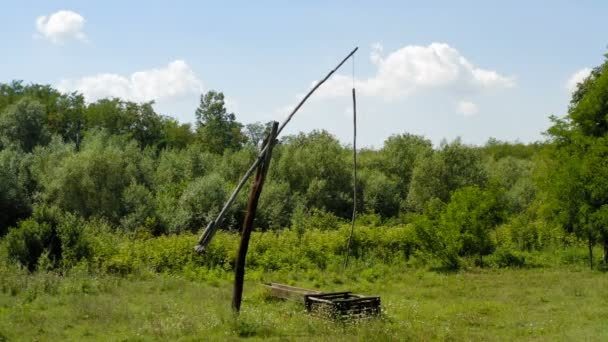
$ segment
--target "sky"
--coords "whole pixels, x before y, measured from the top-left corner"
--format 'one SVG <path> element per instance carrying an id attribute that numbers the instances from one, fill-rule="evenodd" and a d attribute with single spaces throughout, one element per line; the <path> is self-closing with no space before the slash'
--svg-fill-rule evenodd
<path id="1" fill-rule="evenodd" d="M 287 127 L 284 135 L 324 128 L 346 144 L 352 140 L 351 87 L 357 88 L 358 145 L 380 149 L 387 136 L 410 133 L 424 136 L 435 143 L 460 137 L 464 143 L 483 144 L 491 137 L 501 140 L 527 142 L 539 141 L 550 124 L 549 115 L 565 116 L 573 86 L 604 60 L 608 44 L 606 21 L 608 10 L 607 1 L 409 1 L 152 1 L 8 1 L 0 5 L 0 39 L 3 47 L 0 59 L 0 83 L 21 80 L 27 83 L 49 84 L 65 92 L 79 91 L 91 102 L 101 98 L 117 96 L 139 102 L 154 100 L 157 112 L 191 123 L 202 92 L 214 89 L 225 93 L 228 108 L 242 123 L 282 121 L 302 96 L 357 45 L 359 50 L 304 106 Z"/>

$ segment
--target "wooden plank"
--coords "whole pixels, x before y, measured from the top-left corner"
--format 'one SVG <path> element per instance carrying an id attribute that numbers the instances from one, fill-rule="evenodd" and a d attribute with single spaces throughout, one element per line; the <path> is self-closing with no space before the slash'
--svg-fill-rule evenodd
<path id="1" fill-rule="evenodd" d="M 272 297 L 289 300 L 304 302 L 305 295 L 318 294 L 319 292 L 315 290 L 308 289 L 291 286 L 277 283 L 268 283 L 264 285 L 268 288 Z"/>

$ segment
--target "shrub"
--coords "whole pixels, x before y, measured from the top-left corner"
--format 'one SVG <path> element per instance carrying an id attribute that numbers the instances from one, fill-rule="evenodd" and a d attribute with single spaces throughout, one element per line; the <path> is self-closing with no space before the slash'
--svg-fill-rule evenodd
<path id="1" fill-rule="evenodd" d="M 84 220 L 72 214 L 67 213 L 62 219 L 62 223 L 57 226 L 57 233 L 61 242 L 61 261 L 64 266 L 68 267 L 72 267 L 78 264 L 83 259 L 89 260 L 92 256 L 93 251 L 91 242 L 88 234 Z"/>
<path id="2" fill-rule="evenodd" d="M 498 248 L 489 258 L 489 263 L 494 265 L 500 268 L 511 267 L 523 267 L 526 262 L 526 257 L 519 252 L 515 251 L 508 248 Z"/>
<path id="3" fill-rule="evenodd" d="M 61 243 L 54 229 L 47 223 L 39 223 L 32 219 L 21 221 L 17 228 L 11 228 L 6 238 L 6 244 L 7 256 L 10 261 L 16 262 L 22 265 L 31 271 L 35 270 L 39 259 L 45 250 L 47 251 L 50 259 L 56 264 L 59 260 L 61 253 Z"/>

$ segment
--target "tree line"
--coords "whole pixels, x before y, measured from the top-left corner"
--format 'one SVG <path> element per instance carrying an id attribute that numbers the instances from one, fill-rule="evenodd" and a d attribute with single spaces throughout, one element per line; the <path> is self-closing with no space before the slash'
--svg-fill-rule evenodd
<path id="1" fill-rule="evenodd" d="M 32 268 L 45 252 L 60 261 L 68 250 L 78 251 L 79 227 L 91 222 L 101 222 L 114 232 L 152 236 L 200 231 L 217 214 L 232 188 L 255 158 L 268 126 L 264 123 L 242 124 L 226 108 L 223 94 L 213 90 L 201 95 L 194 126 L 155 112 L 153 102 L 135 103 L 115 98 L 86 103 L 81 93 L 62 93 L 48 85 L 28 84 L 18 81 L 0 85 L 0 233 L 13 259 Z M 483 146 L 466 145 L 459 139 L 441 142 L 436 148 L 426 137 L 404 133 L 390 136 L 379 149 L 363 149 L 358 152 L 359 166 L 358 210 L 361 224 L 410 225 L 415 233 L 418 248 L 440 260 L 447 267 L 458 267 L 462 257 L 472 256 L 483 266 L 483 257 L 505 247 L 521 250 L 541 249 L 550 244 L 566 244 L 573 239 L 587 243 L 590 263 L 593 268 L 593 247 L 602 244 L 605 264 L 608 258 L 608 62 L 602 63 L 574 92 L 566 117 L 553 118 L 545 141 L 527 144 L 503 142 L 492 138 Z M 255 223 L 260 231 L 315 228 L 329 230 L 350 217 L 352 208 L 352 150 L 323 130 L 283 137 L 276 146 Z M 222 227 L 227 230 L 238 230 L 243 219 L 246 191 L 237 200 Z"/>

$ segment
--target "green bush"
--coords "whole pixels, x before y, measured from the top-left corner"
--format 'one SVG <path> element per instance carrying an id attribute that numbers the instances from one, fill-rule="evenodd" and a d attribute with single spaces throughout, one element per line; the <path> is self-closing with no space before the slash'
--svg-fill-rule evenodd
<path id="1" fill-rule="evenodd" d="M 526 257 L 519 252 L 515 251 L 508 248 L 498 248 L 489 258 L 488 263 L 496 266 L 500 268 L 513 267 L 523 267 L 526 262 Z"/>
<path id="2" fill-rule="evenodd" d="M 50 259 L 54 262 L 54 264 L 58 263 L 61 255 L 61 242 L 54 229 L 47 223 L 39 223 L 32 219 L 27 219 L 19 223 L 18 227 L 10 229 L 5 239 L 7 256 L 10 261 L 17 262 L 31 271 L 35 270 L 39 259 L 44 252 L 47 251 Z"/>
<path id="3" fill-rule="evenodd" d="M 57 233 L 61 242 L 61 261 L 63 265 L 69 268 L 75 266 L 83 259 L 88 260 L 92 257 L 93 250 L 90 238 L 84 220 L 72 214 L 67 214 L 62 218 L 62 222 L 57 227 Z"/>

